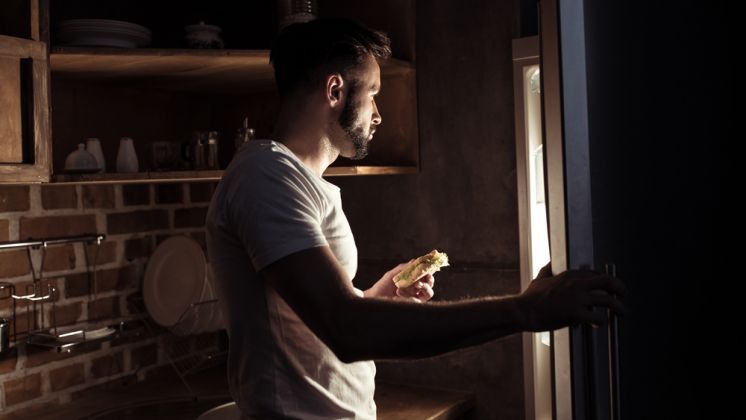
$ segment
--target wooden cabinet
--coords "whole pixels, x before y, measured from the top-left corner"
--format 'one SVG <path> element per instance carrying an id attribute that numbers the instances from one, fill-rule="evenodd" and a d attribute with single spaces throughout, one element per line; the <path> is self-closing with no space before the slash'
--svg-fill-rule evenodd
<path id="1" fill-rule="evenodd" d="M 51 135 L 45 144 L 54 144 L 51 162 L 47 163 L 53 182 L 140 182 L 197 179 L 220 179 L 222 170 L 198 171 L 183 166 L 167 172 L 152 171 L 151 149 L 154 142 L 166 141 L 176 144 L 188 141 L 195 130 L 220 131 L 220 168 L 226 167 L 234 152 L 234 138 L 245 117 L 259 138 L 267 138 L 272 131 L 279 103 L 268 58 L 272 40 L 279 31 L 276 2 L 192 1 L 170 1 L 114 0 L 105 2 L 85 0 L 42 1 L 40 14 L 50 16 L 40 29 L 49 44 L 48 61 L 52 77 L 47 88 L 51 98 Z M 368 157 L 362 161 L 338 160 L 326 175 L 394 174 L 417 172 L 419 163 L 416 97 L 416 72 L 414 62 L 414 1 L 366 1 L 352 7 L 344 0 L 318 0 L 319 16 L 345 16 L 390 33 L 395 57 L 382 64 L 382 88 L 378 102 L 384 122 L 377 132 Z M 64 45 L 58 38 L 60 21 L 78 18 L 112 19 L 136 23 L 150 29 L 153 43 L 143 48 L 72 47 Z M 65 156 L 90 137 L 100 138 L 108 172 L 88 175 L 67 174 L 63 171 Z M 183 26 L 199 22 L 221 26 L 225 49 L 202 50 L 186 48 Z M 119 139 L 126 136 L 134 139 L 141 170 L 135 174 L 114 173 Z"/>
<path id="2" fill-rule="evenodd" d="M 49 127 L 49 108 L 48 104 L 49 86 L 49 69 L 46 43 L 39 41 L 39 10 L 37 1 L 10 0 L 0 4 L 0 74 L 0 183 L 35 183 L 49 181 L 50 175 L 51 149 Z"/>

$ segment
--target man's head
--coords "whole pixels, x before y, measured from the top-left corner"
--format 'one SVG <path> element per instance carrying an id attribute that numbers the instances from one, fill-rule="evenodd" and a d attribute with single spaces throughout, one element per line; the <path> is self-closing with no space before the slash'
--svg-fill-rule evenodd
<path id="1" fill-rule="evenodd" d="M 280 96 L 284 97 L 303 89 L 311 88 L 323 82 L 326 74 L 339 73 L 344 77 L 349 77 L 352 70 L 363 63 L 368 55 L 378 60 L 388 58 L 391 54 L 389 38 L 381 32 L 367 28 L 349 19 L 333 18 L 321 18 L 305 23 L 298 23 L 287 26 L 275 40 L 270 56 L 270 62 L 274 65 L 275 78 Z"/>
<path id="2" fill-rule="evenodd" d="M 336 127 L 329 127 L 331 140 L 343 156 L 359 160 L 367 154 L 367 145 L 381 119 L 373 98 L 380 88 L 380 71 L 377 60 L 388 58 L 391 54 L 389 38 L 384 34 L 367 28 L 348 19 L 319 19 L 304 23 L 294 24 L 285 28 L 275 42 L 270 56 L 275 72 L 275 77 L 279 93 L 284 100 L 324 91 L 331 108 L 337 109 Z"/>

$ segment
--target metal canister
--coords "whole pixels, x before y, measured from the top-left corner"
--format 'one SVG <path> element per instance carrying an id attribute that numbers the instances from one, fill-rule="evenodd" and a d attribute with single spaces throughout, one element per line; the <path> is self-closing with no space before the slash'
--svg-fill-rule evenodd
<path id="1" fill-rule="evenodd" d="M 206 169 L 206 156 L 207 132 L 201 131 L 195 131 L 193 134 L 193 138 L 189 152 L 191 152 L 190 160 L 192 168 L 197 170 Z"/>
<path id="2" fill-rule="evenodd" d="M 250 141 L 254 139 L 255 135 L 255 131 L 253 128 L 249 128 L 248 117 L 243 119 L 243 126 L 237 130 L 236 138 L 234 143 L 236 152 L 245 144 Z"/>
<path id="3" fill-rule="evenodd" d="M 219 139 L 219 132 L 215 131 L 208 132 L 208 136 L 205 148 L 205 169 L 210 169 L 214 170 L 219 169 L 219 153 L 218 149 Z"/>
<path id="4" fill-rule="evenodd" d="M 9 320 L 0 317 L 0 353 L 4 352 L 10 348 L 10 324 Z"/>

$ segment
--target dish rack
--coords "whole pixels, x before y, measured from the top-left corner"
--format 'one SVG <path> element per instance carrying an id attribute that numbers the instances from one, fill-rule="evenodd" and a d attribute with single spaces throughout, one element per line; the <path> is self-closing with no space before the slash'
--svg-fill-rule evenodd
<path id="1" fill-rule="evenodd" d="M 27 334 L 21 342 L 26 344 L 55 350 L 59 352 L 69 352 L 86 343 L 141 336 L 145 334 L 151 337 L 159 336 L 158 327 L 148 320 L 148 316 L 138 315 L 128 317 L 113 325 L 97 325 L 97 329 L 82 327 L 71 328 L 58 326 L 56 315 L 56 301 L 58 290 L 53 279 L 45 281 L 43 274 L 44 257 L 48 246 L 70 243 L 96 244 L 93 259 L 89 258 L 88 248 L 84 247 L 89 302 L 96 299 L 96 289 L 94 273 L 101 244 L 105 238 L 105 234 L 89 234 L 85 235 L 12 242 L 0 242 L 0 250 L 19 248 L 26 248 L 33 281 L 25 289 L 23 294 L 19 294 L 16 285 L 8 282 L 0 282 L 0 300 L 11 299 L 10 319 L 5 326 L 3 333 L 9 335 L 1 340 L 0 353 L 19 343 L 18 324 L 18 303 L 26 305 Z M 176 332 L 171 343 L 166 345 L 165 354 L 167 360 L 191 395 L 195 394 L 187 379 L 189 375 L 224 362 L 227 351 L 219 349 L 219 343 L 209 341 L 212 337 L 208 335 L 198 335 L 193 339 L 180 339 L 178 335 L 189 335 L 195 333 L 187 325 L 204 305 L 214 305 L 218 302 L 217 298 L 192 303 L 183 311 L 175 324 L 171 329 Z M 33 252 L 41 253 L 38 274 L 34 265 Z M 51 320 L 45 320 L 44 304 L 51 305 Z M 88 319 L 78 323 L 89 325 L 98 319 L 89 315 Z M 143 300 L 141 295 L 132 298 Z M 210 350 L 213 346 L 218 350 Z M 12 327 L 9 333 L 7 327 Z"/>
<path id="2" fill-rule="evenodd" d="M 4 351 L 18 344 L 18 302 L 25 303 L 27 330 L 25 344 L 54 349 L 59 352 L 69 352 L 83 343 L 125 336 L 138 335 L 142 332 L 142 328 L 136 320 L 121 321 L 115 325 L 98 326 L 97 331 L 86 328 L 63 328 L 58 325 L 56 317 L 56 304 L 58 289 L 55 284 L 56 279 L 44 280 L 43 275 L 44 260 L 47 246 L 71 243 L 96 244 L 92 265 L 89 256 L 87 247 L 83 246 L 85 259 L 89 301 L 96 296 L 95 280 L 92 275 L 92 267 L 96 266 L 101 243 L 105 239 L 105 235 L 96 233 L 82 235 L 0 243 L 0 250 L 20 248 L 26 249 L 33 282 L 26 286 L 23 294 L 19 294 L 14 283 L 0 282 L 0 300 L 11 299 L 11 318 L 8 323 L 13 332 L 8 334 L 7 347 L 0 350 Z M 48 326 L 45 319 L 45 303 L 51 306 L 51 315 Z M 38 273 L 34 265 L 33 253 L 40 252 L 40 261 Z M 82 322 L 87 324 L 97 319 L 89 317 L 89 319 Z"/>
<path id="3" fill-rule="evenodd" d="M 194 334 L 181 327 L 205 305 L 215 306 L 219 299 L 211 299 L 191 303 L 182 313 L 175 324 L 169 328 L 172 332 L 177 331 L 171 337 L 171 341 L 164 346 L 164 353 L 168 362 L 171 366 L 190 395 L 197 396 L 189 383 L 188 376 L 225 362 L 227 358 L 227 350 L 221 350 L 218 344 L 211 341 L 211 335 L 195 335 L 191 341 L 188 337 Z M 145 323 L 146 328 L 152 336 L 158 334 L 149 323 Z M 196 351 L 193 349 L 208 349 L 214 346 L 215 350 Z"/>

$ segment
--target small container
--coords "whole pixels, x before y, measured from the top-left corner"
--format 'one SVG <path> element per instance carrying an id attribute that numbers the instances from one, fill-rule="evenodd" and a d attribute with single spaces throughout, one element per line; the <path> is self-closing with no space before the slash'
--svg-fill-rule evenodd
<path id="1" fill-rule="evenodd" d="M 222 49 L 224 45 L 223 41 L 220 37 L 221 28 L 217 26 L 205 24 L 204 22 L 199 22 L 199 24 L 185 26 L 186 35 L 185 38 L 187 43 L 191 48 L 202 49 Z"/>
<path id="2" fill-rule="evenodd" d="M 134 173 L 138 172 L 139 168 L 138 160 L 134 146 L 133 139 L 128 137 L 121 137 L 117 156 L 116 165 L 117 172 L 124 173 Z"/>
<path id="3" fill-rule="evenodd" d="M 219 132 L 215 131 L 195 131 L 192 137 L 192 141 L 187 148 L 186 153 L 186 157 L 191 163 L 194 170 L 208 170 L 219 169 Z"/>
<path id="4" fill-rule="evenodd" d="M 279 26 L 281 31 L 285 27 L 294 23 L 301 23 L 310 21 L 316 18 L 318 13 L 316 0 L 278 0 L 278 4 Z"/>
<path id="5" fill-rule="evenodd" d="M 185 156 L 188 160 L 192 169 L 200 170 L 206 168 L 206 159 L 205 146 L 207 142 L 207 132 L 203 131 L 193 131 L 192 141 L 188 145 L 185 151 Z"/>
<path id="6" fill-rule="evenodd" d="M 173 170 L 176 168 L 177 150 L 173 142 L 165 141 L 156 141 L 151 144 L 151 157 L 152 169 L 156 171 L 162 171 Z"/>
<path id="7" fill-rule="evenodd" d="M 71 153 L 66 157 L 64 171 L 71 173 L 87 173 L 98 172 L 100 169 L 97 161 L 94 155 L 85 150 L 85 144 L 83 143 L 78 144 L 77 149 Z"/>
<path id="8" fill-rule="evenodd" d="M 96 158 L 100 172 L 105 172 L 106 166 L 104 157 L 99 138 L 88 138 L 86 144 L 86 150 Z"/>
<path id="9" fill-rule="evenodd" d="M 10 348 L 10 324 L 9 320 L 0 317 L 0 353 L 4 352 Z"/>
<path id="10" fill-rule="evenodd" d="M 243 126 L 237 130 L 235 141 L 235 150 L 236 152 L 246 143 L 254 139 L 255 137 L 255 130 L 248 127 L 248 118 L 243 119 Z"/>
<path id="11" fill-rule="evenodd" d="M 208 135 L 207 143 L 205 149 L 205 169 L 215 170 L 219 169 L 219 156 L 218 152 L 219 136 L 219 132 L 215 131 L 210 131 Z"/>

